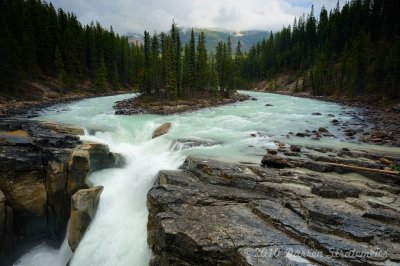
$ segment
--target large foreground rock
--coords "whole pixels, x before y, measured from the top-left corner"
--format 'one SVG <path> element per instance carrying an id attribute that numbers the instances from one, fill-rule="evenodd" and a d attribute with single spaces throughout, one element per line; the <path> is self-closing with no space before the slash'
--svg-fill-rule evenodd
<path id="1" fill-rule="evenodd" d="M 14 237 L 11 242 L 17 245 L 24 244 L 30 241 L 39 241 L 45 238 L 60 241 L 64 236 L 67 223 L 70 216 L 70 199 L 78 190 L 87 188 L 86 179 L 91 172 L 111 167 L 120 167 L 124 164 L 122 156 L 112 153 L 106 145 L 97 143 L 80 141 L 79 137 L 84 131 L 80 128 L 66 125 L 28 120 L 4 119 L 0 121 L 0 190 L 4 193 L 6 200 L 5 202 L 7 213 L 12 210 L 13 218 L 12 222 Z M 11 251 L 6 253 L 12 255 Z"/>
<path id="2" fill-rule="evenodd" d="M 147 204 L 149 212 L 148 231 L 148 243 L 154 253 L 150 265 L 353 265 L 381 265 L 388 261 L 400 262 L 400 199 L 398 186 L 387 183 L 383 183 L 355 174 L 351 176 L 332 174 L 326 174 L 298 169 L 278 169 L 258 166 L 229 163 L 197 158 L 188 158 L 180 171 L 160 171 L 153 188 L 148 193 Z"/>
<path id="3" fill-rule="evenodd" d="M 71 203 L 71 214 L 68 227 L 69 227 L 68 243 L 74 252 L 94 217 L 100 197 L 100 195 L 103 190 L 103 186 L 97 186 L 92 188 L 86 189 L 82 189 L 78 191 L 72 196 Z"/>

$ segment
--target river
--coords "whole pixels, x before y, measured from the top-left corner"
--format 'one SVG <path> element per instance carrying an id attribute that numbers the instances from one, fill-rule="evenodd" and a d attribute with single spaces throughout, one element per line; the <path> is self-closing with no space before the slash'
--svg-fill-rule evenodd
<path id="1" fill-rule="evenodd" d="M 36 119 L 54 121 L 81 126 L 85 129 L 85 134 L 81 139 L 107 143 L 112 151 L 124 154 L 128 164 L 122 169 L 108 169 L 91 174 L 88 179 L 89 185 L 100 185 L 104 186 L 96 216 L 73 256 L 65 240 L 60 249 L 54 249 L 44 243 L 34 248 L 18 260 L 16 265 L 64 265 L 71 258 L 70 266 L 101 265 L 147 265 L 151 256 L 151 252 L 147 245 L 147 221 L 146 194 L 151 187 L 159 170 L 164 169 L 177 169 L 188 155 L 212 157 L 223 160 L 259 162 L 266 149 L 276 147 L 274 141 L 279 140 L 286 142 L 332 145 L 357 145 L 347 143 L 342 132 L 329 122 L 334 115 L 337 120 L 352 122 L 352 116 L 345 112 L 355 110 L 335 103 L 266 93 L 247 92 L 258 101 L 249 101 L 200 110 L 194 112 L 167 116 L 150 115 L 118 116 L 114 115 L 112 107 L 115 102 L 135 95 L 129 94 L 88 99 L 73 103 L 60 105 L 43 110 L 42 115 Z M 288 138 L 286 133 L 317 129 L 323 126 L 337 137 L 323 138 L 320 142 L 296 137 Z M 178 145 L 174 145 L 176 139 L 189 139 L 205 141 L 215 141 L 217 145 L 196 147 L 185 149 Z M 171 130 L 167 135 L 151 140 L 152 131 L 164 122 L 172 122 Z M 317 111 L 322 115 L 311 115 Z"/>

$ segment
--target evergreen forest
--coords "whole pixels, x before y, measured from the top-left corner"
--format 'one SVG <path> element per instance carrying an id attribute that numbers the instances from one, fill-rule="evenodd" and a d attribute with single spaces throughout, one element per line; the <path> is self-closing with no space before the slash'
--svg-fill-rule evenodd
<path id="1" fill-rule="evenodd" d="M 206 37 L 201 32 L 196 39 L 192 29 L 189 43 L 182 45 L 178 26 L 173 22 L 169 32 L 151 34 L 146 31 L 144 35 L 144 44 L 129 43 L 127 37 L 114 33 L 112 27 L 108 30 L 96 22 L 83 26 L 74 14 L 55 9 L 52 4 L 39 0 L 0 0 L 0 93 L 17 97 L 19 90 L 28 81 L 50 77 L 58 80 L 63 93 L 79 90 L 77 84 L 88 82 L 97 93 L 125 88 L 140 90 L 144 95 L 166 98 L 205 97 L 216 95 L 227 97 L 237 89 L 251 89 L 256 82 L 272 79 L 281 73 L 289 73 L 297 79 L 296 91 L 309 90 L 315 95 L 327 95 L 338 94 L 352 97 L 369 94 L 387 98 L 400 98 L 400 28 L 400 1 L 380 0 L 352 0 L 329 11 L 324 8 L 316 16 L 313 7 L 310 13 L 294 19 L 293 23 L 276 32 L 271 32 L 268 37 L 251 47 L 249 51 L 242 52 L 240 41 L 233 46 L 229 38 L 227 42 L 220 41 L 212 53 L 206 50 Z"/>

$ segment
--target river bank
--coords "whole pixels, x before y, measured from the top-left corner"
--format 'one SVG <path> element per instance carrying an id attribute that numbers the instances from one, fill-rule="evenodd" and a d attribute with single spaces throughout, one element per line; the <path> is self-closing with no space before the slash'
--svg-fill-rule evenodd
<path id="1" fill-rule="evenodd" d="M 23 100 L 19 101 L 13 100 L 6 102 L 0 102 L 0 119 L 20 115 L 22 115 L 27 118 L 32 118 L 38 116 L 38 112 L 43 109 L 54 105 L 61 104 L 69 103 L 90 98 L 108 96 L 130 93 L 129 91 L 113 91 L 101 93 L 77 93 L 59 94 L 54 97 L 49 99 L 33 100 Z"/>
<path id="2" fill-rule="evenodd" d="M 359 112 L 349 112 L 349 115 L 353 116 L 358 121 L 356 125 L 366 126 L 363 131 L 359 131 L 350 127 L 342 129 L 347 130 L 346 134 L 351 138 L 357 136 L 360 142 L 379 145 L 384 145 L 400 147 L 400 103 L 392 102 L 386 106 L 376 101 L 366 101 L 350 99 L 345 97 L 333 96 L 317 96 L 313 95 L 309 92 L 294 92 L 293 87 L 288 85 L 288 89 L 283 89 L 270 91 L 265 89 L 256 88 L 252 91 L 270 93 L 305 98 L 323 101 L 332 102 L 351 107 L 356 108 Z M 332 123 L 341 127 L 341 123 L 335 119 L 332 119 Z M 368 128 L 368 124 L 373 125 L 372 127 Z"/>

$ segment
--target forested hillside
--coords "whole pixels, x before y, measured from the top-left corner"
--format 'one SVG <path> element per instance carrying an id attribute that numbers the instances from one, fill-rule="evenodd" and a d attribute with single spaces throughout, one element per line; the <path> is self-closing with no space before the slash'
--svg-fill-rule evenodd
<path id="1" fill-rule="evenodd" d="M 217 94 L 227 96 L 233 89 L 237 80 L 239 69 L 235 68 L 230 37 L 227 43 L 219 42 L 214 55 L 207 53 L 205 35 L 201 33 L 195 38 L 192 29 L 189 41 L 184 47 L 181 43 L 178 28 L 174 23 L 169 33 L 154 34 L 151 38 L 147 31 L 144 36 L 144 44 L 130 44 L 127 37 L 115 34 L 112 29 L 106 30 L 98 23 L 82 26 L 73 13 L 66 13 L 61 9 L 56 11 L 52 5 L 38 0 L 0 0 L 0 28 L 5 29 L 1 33 L 0 94 L 18 98 L 20 89 L 25 87 L 25 82 L 38 79 L 55 78 L 59 81 L 61 93 L 77 90 L 77 85 L 90 81 L 88 89 L 94 89 L 98 92 L 103 92 L 110 88 L 118 89 L 120 85 L 138 88 L 146 95 L 153 95 L 170 98 Z M 241 57 L 240 43 L 237 51 Z"/>
<path id="2" fill-rule="evenodd" d="M 60 9 L 56 11 L 52 4 L 48 4 L 39 0 L 0 0 L 0 59 L 0 93 L 17 97 L 20 89 L 25 87 L 23 82 L 43 77 L 54 77 L 60 79 L 61 91 L 72 91 L 77 89 L 77 84 L 90 80 L 95 89 L 100 92 L 105 91 L 107 84 L 116 89 L 121 85 L 136 84 L 140 66 L 143 64 L 143 54 L 142 47 L 129 45 L 127 38 L 114 33 L 111 27 L 109 31 L 96 22 L 83 27 L 73 13 L 66 13 Z"/>
<path id="3" fill-rule="evenodd" d="M 370 94 L 391 98 L 400 96 L 400 18 L 399 14 L 400 2 L 388 0 L 354 0 L 344 4 L 341 9 L 338 4 L 334 10 L 328 11 L 323 8 L 318 16 L 314 16 L 314 9 L 306 16 L 295 19 L 292 26 L 285 27 L 280 31 L 273 34 L 253 47 L 244 58 L 241 76 L 247 81 L 257 81 L 271 79 L 278 74 L 288 72 L 293 73 L 304 82 L 297 82 L 296 90 L 311 90 L 314 95 L 329 95 L 335 93 L 352 97 Z"/>

